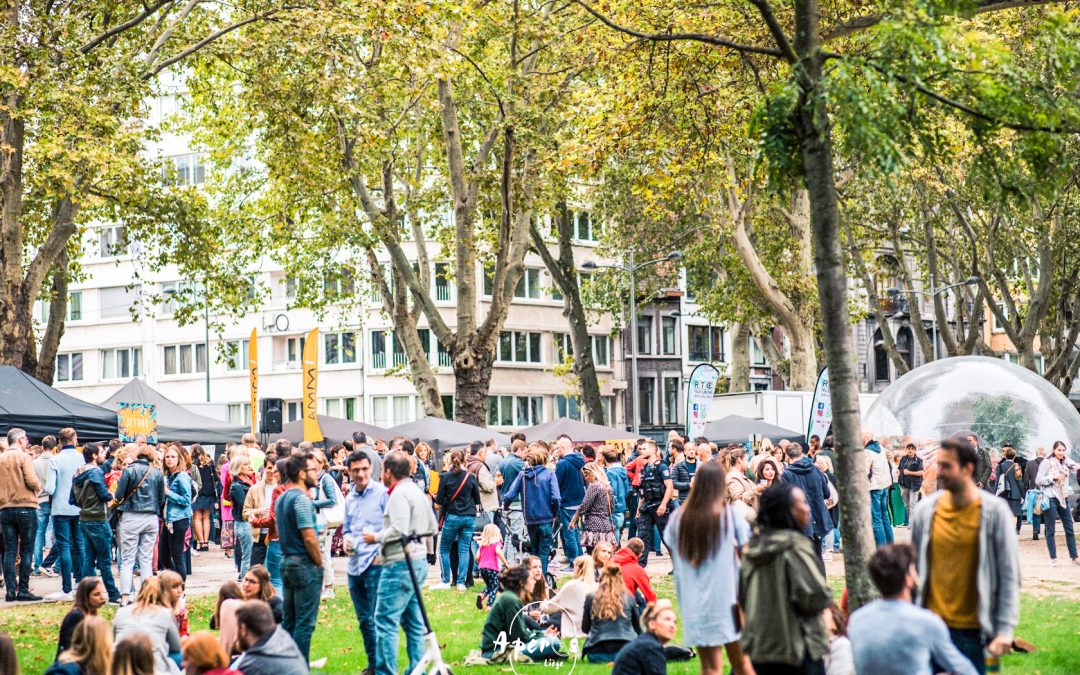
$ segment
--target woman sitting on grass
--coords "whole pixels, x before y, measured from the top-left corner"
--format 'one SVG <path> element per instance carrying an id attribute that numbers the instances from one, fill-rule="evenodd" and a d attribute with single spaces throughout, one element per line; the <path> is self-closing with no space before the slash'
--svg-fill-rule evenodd
<path id="1" fill-rule="evenodd" d="M 626 588 L 619 565 L 610 564 L 603 568 L 598 589 L 587 597 L 585 601 L 581 627 L 587 638 L 582 651 L 589 663 L 611 663 L 621 648 L 635 639 L 639 633 L 640 610 L 635 598 Z"/>
<path id="2" fill-rule="evenodd" d="M 97 616 L 99 611 L 107 602 L 107 593 L 104 585 L 100 578 L 94 577 L 85 577 L 79 583 L 76 589 L 73 606 L 61 623 L 56 655 L 57 658 L 71 646 L 75 630 L 87 616 Z"/>
<path id="3" fill-rule="evenodd" d="M 516 660 L 538 662 L 552 658 L 562 659 L 566 657 L 561 648 L 556 629 L 550 628 L 546 631 L 537 631 L 528 627 L 525 620 L 525 601 L 536 583 L 527 566 L 515 566 L 504 571 L 500 577 L 504 590 L 498 596 L 487 617 L 482 632 L 481 651 L 484 658 L 493 661 L 505 661 L 513 655 Z M 520 641 L 523 646 L 517 654 L 513 652 L 516 641 Z"/>
<path id="4" fill-rule="evenodd" d="M 73 634 L 71 647 L 60 654 L 56 662 L 46 671 L 46 675 L 109 675 L 113 651 L 112 631 L 107 620 L 97 616 L 87 615 L 76 627 Z"/>

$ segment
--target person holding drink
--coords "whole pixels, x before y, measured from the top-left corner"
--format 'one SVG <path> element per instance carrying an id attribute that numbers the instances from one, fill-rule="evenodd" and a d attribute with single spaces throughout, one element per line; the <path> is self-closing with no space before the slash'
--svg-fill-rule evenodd
<path id="1" fill-rule="evenodd" d="M 366 543 L 364 535 L 377 533 L 382 529 L 383 515 L 389 498 L 387 489 L 382 483 L 372 480 L 372 465 L 368 456 L 360 451 L 355 451 L 347 457 L 346 465 L 352 487 L 345 499 L 345 510 L 342 528 L 345 551 L 349 556 L 347 567 L 348 584 L 350 595 L 363 640 L 368 666 L 363 672 L 370 673 L 374 671 L 376 648 L 374 617 L 377 593 L 382 568 L 378 543 Z"/>

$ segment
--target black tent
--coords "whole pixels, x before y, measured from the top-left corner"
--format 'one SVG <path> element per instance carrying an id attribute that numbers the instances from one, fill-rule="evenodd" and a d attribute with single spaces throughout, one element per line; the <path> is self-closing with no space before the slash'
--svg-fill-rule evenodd
<path id="1" fill-rule="evenodd" d="M 566 434 L 575 442 L 586 443 L 593 443 L 620 440 L 632 440 L 636 438 L 633 432 L 575 420 L 568 418 L 561 418 L 521 430 L 529 443 L 538 440 L 554 441 L 559 435 Z"/>
<path id="2" fill-rule="evenodd" d="M 428 443 L 435 451 L 440 453 L 447 449 L 469 446 L 474 440 L 485 441 L 492 438 L 500 445 L 509 445 L 510 441 L 509 436 L 482 427 L 478 427 L 459 422 L 433 417 L 426 417 L 415 421 L 400 425 L 387 430 L 388 437 L 399 436 Z"/>
<path id="3" fill-rule="evenodd" d="M 181 406 L 137 378 L 133 378 L 101 405 L 115 411 L 120 403 L 137 403 L 154 405 L 157 419 L 157 435 L 160 440 L 219 445 L 240 442 L 242 435 L 250 430 L 250 425 L 238 425 L 201 415 Z"/>
<path id="4" fill-rule="evenodd" d="M 363 431 L 371 441 L 378 439 L 388 440 L 392 435 L 388 430 L 361 422 L 322 415 L 318 415 L 319 426 L 324 436 L 328 447 L 347 439 L 352 439 L 352 434 L 357 431 Z M 287 439 L 295 444 L 303 441 L 303 420 L 297 420 L 283 425 L 281 434 L 270 435 L 270 442 L 282 439 Z"/>
<path id="5" fill-rule="evenodd" d="M 784 439 L 794 442 L 803 442 L 804 437 L 802 433 L 786 429 L 770 424 L 759 419 L 753 419 L 735 415 L 731 415 L 720 419 L 708 422 L 705 428 L 705 436 L 720 445 L 731 443 L 744 443 L 752 436 L 767 437 L 774 443 Z"/>
<path id="6" fill-rule="evenodd" d="M 62 392 L 43 383 L 13 366 L 0 366 L 0 422 L 5 430 L 14 427 L 23 428 L 34 442 L 65 427 L 74 427 L 80 441 L 102 441 L 117 437 L 118 432 L 116 412 L 81 400 Z"/>

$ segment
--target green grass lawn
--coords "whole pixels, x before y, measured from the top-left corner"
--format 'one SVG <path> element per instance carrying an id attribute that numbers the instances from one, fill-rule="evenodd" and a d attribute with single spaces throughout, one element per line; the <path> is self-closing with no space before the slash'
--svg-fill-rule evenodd
<path id="1" fill-rule="evenodd" d="M 1039 653 L 1032 655 L 1009 655 L 1003 662 L 1003 672 L 1030 675 L 1070 674 L 1080 672 L 1080 600 L 1025 595 L 1022 599 L 1021 624 L 1017 633 L 1039 646 Z M 475 610 L 475 594 L 442 591 L 425 593 L 429 611 L 445 655 L 456 673 L 510 672 L 510 666 L 486 666 L 466 668 L 460 664 L 467 653 L 478 646 L 485 613 Z M 68 608 L 53 603 L 0 610 L 0 630 L 8 633 L 15 640 L 24 675 L 39 675 L 53 660 L 59 625 Z M 312 658 L 330 657 L 324 672 L 336 674 L 357 674 L 366 664 L 361 638 L 346 590 L 339 585 L 337 599 L 323 603 L 313 641 Z M 207 627 L 215 598 L 203 596 L 191 599 L 190 629 L 194 631 Z M 675 674 L 698 673 L 697 662 L 670 665 L 669 672 Z M 661 597 L 674 597 L 672 580 L 665 578 L 657 581 L 656 590 Z M 610 667 L 578 663 L 574 670 L 581 673 L 607 673 Z M 547 672 L 550 668 L 538 666 L 518 666 L 519 671 Z M 407 666 L 402 637 L 399 667 Z M 570 671 L 569 662 L 559 670 Z"/>

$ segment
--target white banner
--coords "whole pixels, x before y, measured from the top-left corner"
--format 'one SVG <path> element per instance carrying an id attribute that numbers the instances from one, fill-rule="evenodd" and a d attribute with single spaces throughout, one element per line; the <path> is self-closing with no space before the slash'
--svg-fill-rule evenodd
<path id="1" fill-rule="evenodd" d="M 708 364 L 700 364 L 693 370 L 689 379 L 687 405 L 687 436 L 692 440 L 704 435 L 707 418 L 708 410 L 714 395 L 716 384 L 720 374 L 717 368 Z"/>
<path id="2" fill-rule="evenodd" d="M 817 435 L 822 442 L 828 434 L 831 427 L 832 415 L 830 389 L 827 366 L 820 371 L 812 400 L 812 405 L 809 417 L 806 438 L 808 444 L 811 436 Z"/>

